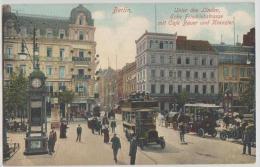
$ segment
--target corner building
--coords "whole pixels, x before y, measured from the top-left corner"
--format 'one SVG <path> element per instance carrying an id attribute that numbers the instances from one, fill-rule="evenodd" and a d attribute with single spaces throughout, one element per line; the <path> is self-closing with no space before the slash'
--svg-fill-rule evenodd
<path id="1" fill-rule="evenodd" d="M 58 92 L 64 91 L 65 89 L 74 91 L 76 96 L 71 106 L 72 112 L 79 113 L 85 110 L 90 110 L 93 101 L 94 93 L 94 76 L 97 64 L 95 56 L 96 54 L 96 43 L 94 39 L 94 35 L 95 31 L 94 22 L 92 18 L 91 12 L 82 5 L 77 6 L 76 8 L 72 9 L 69 18 L 64 18 L 23 14 L 15 15 L 17 14 L 11 12 L 11 8 L 8 4 L 3 7 L 3 57 L 4 71 L 3 73 L 5 85 L 7 85 L 11 75 L 14 72 L 18 73 L 22 72 L 26 77 L 34 70 L 29 56 L 25 57 L 20 57 L 21 48 L 22 40 L 25 40 L 29 52 L 32 57 L 33 51 L 33 33 L 34 25 L 36 28 L 36 37 L 37 49 L 39 53 L 39 59 L 40 69 L 44 72 L 47 79 L 46 85 L 49 93 L 49 97 L 47 101 L 47 113 L 50 114 L 50 98 L 56 96 Z M 64 110 L 64 105 L 61 105 L 61 110 Z"/>
<path id="2" fill-rule="evenodd" d="M 148 92 L 155 98 L 159 99 L 160 109 L 161 111 L 173 109 L 172 108 L 176 100 L 176 95 L 181 93 L 183 91 L 187 91 L 190 100 L 198 102 L 208 102 L 213 101 L 217 98 L 218 90 L 218 59 L 217 55 L 208 41 L 196 40 L 189 40 L 184 36 L 177 36 L 177 34 L 153 33 L 146 31 L 136 42 L 137 53 L 136 57 L 137 85 L 137 91 L 142 92 Z"/>

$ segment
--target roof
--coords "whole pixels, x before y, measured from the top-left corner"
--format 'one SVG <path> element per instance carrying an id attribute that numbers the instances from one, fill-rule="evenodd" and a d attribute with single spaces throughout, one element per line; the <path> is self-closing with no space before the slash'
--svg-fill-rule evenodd
<path id="1" fill-rule="evenodd" d="M 71 13 L 70 20 L 71 23 L 75 23 L 76 19 L 77 19 L 77 15 L 80 13 L 84 13 L 84 14 L 86 17 L 86 22 L 89 24 L 87 25 L 94 26 L 94 20 L 92 18 L 91 12 L 81 4 L 80 5 L 73 9 L 72 9 Z"/>
<path id="2" fill-rule="evenodd" d="M 254 47 L 246 46 L 236 46 L 232 45 L 220 44 L 214 44 L 212 45 L 215 51 L 216 50 L 218 52 L 230 52 L 234 53 L 233 52 L 237 53 L 240 52 L 253 53 L 255 52 L 255 48 Z"/>
<path id="3" fill-rule="evenodd" d="M 178 36 L 176 42 L 176 50 L 182 50 L 199 51 L 204 51 L 215 52 L 213 48 L 209 42 L 204 40 L 187 40 L 186 37 L 180 36 Z"/>
<path id="4" fill-rule="evenodd" d="M 39 17 L 27 16 L 18 16 L 17 22 L 18 22 L 19 27 L 26 27 L 27 34 L 33 34 L 33 25 L 36 25 L 36 28 L 41 30 L 40 31 L 41 35 L 45 35 L 47 30 L 47 29 L 51 29 L 53 32 L 53 36 L 57 36 L 59 34 L 59 30 L 62 29 L 63 29 L 68 33 L 67 31 L 69 27 L 69 20 L 60 19 L 56 18 Z"/>
<path id="5" fill-rule="evenodd" d="M 161 36 L 174 37 L 172 38 L 176 37 L 177 33 L 174 34 L 162 33 L 149 32 L 146 30 L 144 34 L 135 41 L 135 43 L 138 43 L 143 37 L 147 35 L 152 35 Z"/>
<path id="6" fill-rule="evenodd" d="M 9 19 L 10 19 L 14 20 L 15 24 L 15 28 L 16 26 L 18 34 L 22 27 L 26 27 L 26 33 L 29 34 L 33 34 L 33 30 L 34 26 L 35 25 L 37 29 L 40 29 L 40 35 L 46 35 L 46 33 L 47 29 L 51 29 L 53 34 L 53 36 L 58 36 L 61 29 L 65 30 L 66 35 L 68 35 L 69 24 L 75 24 L 78 14 L 83 13 L 86 17 L 86 21 L 88 25 L 93 26 L 94 26 L 94 21 L 92 18 L 91 12 L 82 5 L 79 5 L 71 10 L 71 14 L 70 17 L 64 18 L 66 17 L 47 16 L 41 15 L 21 14 L 17 15 L 14 13 L 4 13 L 3 18 L 3 23 Z"/>

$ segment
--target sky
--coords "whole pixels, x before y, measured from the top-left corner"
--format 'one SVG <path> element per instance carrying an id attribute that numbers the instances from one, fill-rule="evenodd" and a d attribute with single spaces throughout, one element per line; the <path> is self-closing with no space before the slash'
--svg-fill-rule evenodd
<path id="1" fill-rule="evenodd" d="M 238 34 L 238 41 L 242 43 L 243 34 L 246 34 L 251 28 L 255 26 L 255 10 L 254 3 L 244 2 L 239 3 L 157 3 L 156 5 L 152 3 L 96 3 L 82 4 L 89 10 L 90 10 L 94 19 L 94 26 L 96 27 L 95 40 L 97 43 L 96 53 L 100 55 L 100 68 L 107 68 L 109 66 L 113 68 L 121 68 L 127 63 L 133 62 L 135 60 L 136 52 L 136 47 L 135 42 L 145 31 L 154 32 L 156 28 L 158 33 L 173 33 L 177 32 L 177 35 L 182 35 L 187 36 L 188 39 L 201 40 L 206 40 L 213 44 L 220 43 L 222 34 L 222 41 L 228 44 L 234 44 L 234 29 L 233 18 L 235 18 L 235 41 Z M 74 8 L 79 4 L 35 4 L 12 4 L 11 7 L 13 12 L 42 15 L 49 16 L 70 17 L 70 11 Z M 183 26 L 184 17 L 188 14 L 194 15 L 195 13 L 190 12 L 192 8 L 198 10 L 197 14 L 207 14 L 220 16 L 223 18 L 218 21 L 229 22 L 227 25 L 200 25 L 200 22 L 208 20 L 206 19 L 201 19 L 197 18 L 193 19 L 187 19 L 187 21 L 197 22 L 196 25 Z M 175 26 L 169 22 L 170 20 L 175 21 L 180 21 L 181 24 Z M 204 9 L 214 9 L 214 12 L 200 12 Z M 174 20 L 170 18 L 175 15 L 181 15 L 182 18 L 174 19 Z M 187 11 L 177 13 L 176 8 Z M 115 8 L 120 9 L 120 12 L 113 13 Z M 117 57 L 117 66 L 116 63 L 116 55 Z M 155 10 L 156 12 L 156 20 L 155 17 Z M 213 20 L 213 19 L 210 20 L 210 24 Z M 155 25 L 155 19 L 157 24 Z"/>

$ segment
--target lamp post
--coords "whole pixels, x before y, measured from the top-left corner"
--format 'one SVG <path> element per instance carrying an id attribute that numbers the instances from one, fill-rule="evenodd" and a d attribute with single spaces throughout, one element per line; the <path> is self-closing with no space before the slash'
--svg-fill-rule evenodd
<path id="1" fill-rule="evenodd" d="M 32 58 L 26 44 L 25 39 L 22 39 L 22 45 L 21 52 L 17 54 L 22 58 L 26 59 L 27 56 L 29 56 L 32 62 L 33 66 L 33 72 L 29 75 L 28 98 L 28 112 L 27 116 L 28 124 L 26 133 L 25 144 L 25 148 L 24 155 L 44 154 L 48 153 L 47 142 L 48 138 L 47 137 L 47 128 L 46 105 L 46 97 L 47 93 L 45 84 L 46 78 L 44 74 L 40 69 L 39 64 L 39 58 L 38 47 L 36 41 L 36 25 L 34 25 L 33 30 L 33 53 Z M 26 49 L 27 53 L 24 53 Z"/>

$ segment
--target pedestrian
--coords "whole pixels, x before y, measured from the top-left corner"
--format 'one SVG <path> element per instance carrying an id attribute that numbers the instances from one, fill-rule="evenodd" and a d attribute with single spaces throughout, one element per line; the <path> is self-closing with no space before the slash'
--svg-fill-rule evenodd
<path id="1" fill-rule="evenodd" d="M 185 126 L 183 122 L 181 122 L 179 123 L 179 127 L 180 139 L 182 144 L 185 143 L 184 137 L 185 133 Z"/>
<path id="2" fill-rule="evenodd" d="M 130 149 L 129 153 L 130 159 L 130 163 L 131 165 L 135 165 L 136 154 L 137 150 L 137 144 L 138 146 L 137 141 L 137 140 L 135 136 L 133 136 L 130 142 Z"/>
<path id="3" fill-rule="evenodd" d="M 49 154 L 52 155 L 52 153 L 56 152 L 54 150 L 54 149 L 57 138 L 56 131 L 55 133 L 54 128 L 51 129 L 53 130 L 51 130 L 49 135 L 48 144 Z"/>
<path id="4" fill-rule="evenodd" d="M 53 139 L 52 151 L 55 152 L 55 150 L 54 150 L 57 139 L 57 135 L 55 129 L 54 131 L 54 127 L 53 129 L 52 127 Z"/>
<path id="5" fill-rule="evenodd" d="M 113 137 L 111 140 L 112 144 L 113 154 L 115 162 L 116 164 L 117 162 L 117 154 L 119 149 L 121 149 L 121 144 L 120 140 L 115 133 Z"/>
<path id="6" fill-rule="evenodd" d="M 116 121 L 114 119 L 112 122 L 111 120 L 111 125 L 112 133 L 115 133 L 116 123 Z"/>
<path id="7" fill-rule="evenodd" d="M 70 121 L 73 121 L 73 114 L 74 113 L 70 112 Z"/>
<path id="8" fill-rule="evenodd" d="M 61 122 L 60 129 L 60 138 L 64 138 L 64 124 L 65 123 Z"/>
<path id="9" fill-rule="evenodd" d="M 248 126 L 247 125 L 242 134 L 243 149 L 243 154 L 246 154 L 246 147 L 248 147 L 248 154 L 251 155 L 251 147 L 252 137 L 250 131 L 250 127 Z"/>
<path id="10" fill-rule="evenodd" d="M 49 133 L 48 144 L 48 150 L 50 155 L 52 155 L 52 150 L 53 140 L 53 136 L 52 132 Z"/>
<path id="11" fill-rule="evenodd" d="M 103 129 L 104 137 L 104 143 L 108 143 L 109 141 L 109 130 L 107 126 L 106 126 L 104 130 Z"/>
<path id="12" fill-rule="evenodd" d="M 102 135 L 102 125 L 101 120 L 98 120 L 98 131 L 99 135 Z"/>
<path id="13" fill-rule="evenodd" d="M 80 123 L 77 128 L 77 136 L 76 143 L 77 141 L 81 142 L 81 138 L 82 128 L 80 125 Z"/>

